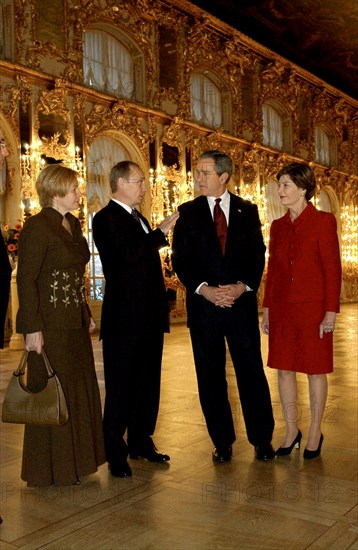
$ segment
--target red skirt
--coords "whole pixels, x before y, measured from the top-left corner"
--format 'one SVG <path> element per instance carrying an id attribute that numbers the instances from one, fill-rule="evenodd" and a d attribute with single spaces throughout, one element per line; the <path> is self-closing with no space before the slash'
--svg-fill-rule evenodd
<path id="1" fill-rule="evenodd" d="M 323 319 L 326 312 L 322 302 L 306 303 L 298 303 L 276 302 L 269 309 L 269 343 L 268 366 L 276 369 L 299 372 L 307 374 L 324 374 L 333 372 L 333 332 L 324 334 L 323 338 L 319 338 L 319 326 Z"/>

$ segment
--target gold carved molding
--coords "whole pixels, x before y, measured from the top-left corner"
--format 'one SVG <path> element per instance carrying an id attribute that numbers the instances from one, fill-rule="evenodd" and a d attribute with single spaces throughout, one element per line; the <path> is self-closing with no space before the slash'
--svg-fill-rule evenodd
<path id="1" fill-rule="evenodd" d="M 212 17 L 185 0 L 68 0 L 64 1 L 63 48 L 59 47 L 61 40 L 46 41 L 41 33 L 36 34 L 39 20 L 36 11 L 37 0 L 14 0 L 15 15 L 16 62 L 12 70 L 6 68 L 5 80 L 0 82 L 0 107 L 16 136 L 20 137 L 19 115 L 27 110 L 37 153 L 70 162 L 75 154 L 74 139 L 82 139 L 86 151 L 97 136 L 121 134 L 133 142 L 149 166 L 149 141 L 155 142 L 159 147 L 156 160 L 157 176 L 185 188 L 186 148 L 190 151 L 192 167 L 203 150 L 220 148 L 234 159 L 236 170 L 233 176 L 233 186 L 247 185 L 260 196 L 262 189 L 285 163 L 295 160 L 306 160 L 314 168 L 320 189 L 331 188 L 342 206 L 347 196 L 357 205 L 358 181 L 356 159 L 358 147 L 358 127 L 357 102 L 308 73 L 237 32 L 230 26 Z M 82 63 L 83 32 L 91 27 L 118 33 L 130 52 L 140 52 L 145 93 L 142 101 L 132 102 L 117 98 L 84 85 Z M 190 110 L 190 75 L 194 72 L 217 75 L 219 85 L 231 102 L 231 130 L 213 130 L 192 122 Z M 290 153 L 270 149 L 262 144 L 262 106 L 266 101 L 280 106 L 292 125 Z M 161 24 L 176 32 L 177 76 L 177 89 L 161 87 L 159 52 L 159 28 Z M 314 163 L 314 125 L 325 125 L 334 137 L 338 153 L 336 166 L 330 168 Z M 40 139 L 42 118 L 52 116 L 62 119 L 64 129 Z M 163 143 L 179 149 L 179 167 L 164 167 L 160 148 Z M 178 288 L 178 281 L 166 274 L 168 284 Z M 0 60 L 0 68 L 7 64 Z M 138 58 L 135 65 L 138 72 Z"/>
<path id="2" fill-rule="evenodd" d="M 38 102 L 35 105 L 34 114 L 35 112 L 34 131 L 41 146 L 41 153 L 49 157 L 66 161 L 70 156 L 74 156 L 74 146 L 73 149 L 73 154 L 71 155 L 69 151 L 69 147 L 72 143 L 71 120 L 70 110 L 67 106 L 68 102 L 68 91 L 63 85 L 62 81 L 58 79 L 54 90 L 41 92 Z M 41 115 L 50 116 L 56 116 L 64 121 L 64 130 L 55 132 L 49 136 L 41 137 L 40 133 L 41 129 Z"/>
<path id="3" fill-rule="evenodd" d="M 148 149 L 149 137 L 147 133 L 142 129 L 145 124 L 145 119 L 130 113 L 128 103 L 124 100 L 119 100 L 114 103 L 112 107 L 108 107 L 101 105 L 94 105 L 89 113 L 85 117 L 85 132 L 86 146 L 88 147 L 97 136 L 109 130 L 115 130 L 125 134 L 133 140 L 148 163 Z"/>

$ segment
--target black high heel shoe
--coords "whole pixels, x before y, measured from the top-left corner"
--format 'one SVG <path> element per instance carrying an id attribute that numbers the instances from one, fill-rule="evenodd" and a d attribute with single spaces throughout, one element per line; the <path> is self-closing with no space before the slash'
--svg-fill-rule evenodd
<path id="1" fill-rule="evenodd" d="M 300 430 L 299 429 L 296 437 L 290 446 L 286 447 L 281 447 L 276 450 L 276 455 L 279 456 L 285 456 L 290 454 L 294 446 L 297 449 L 301 448 L 300 447 L 300 443 L 302 438 L 302 434 Z"/>
<path id="2" fill-rule="evenodd" d="M 312 459 L 317 457 L 320 455 L 322 443 L 324 438 L 323 435 L 322 433 L 321 435 L 319 444 L 316 450 L 308 450 L 306 447 L 303 454 L 303 458 L 306 459 Z"/>

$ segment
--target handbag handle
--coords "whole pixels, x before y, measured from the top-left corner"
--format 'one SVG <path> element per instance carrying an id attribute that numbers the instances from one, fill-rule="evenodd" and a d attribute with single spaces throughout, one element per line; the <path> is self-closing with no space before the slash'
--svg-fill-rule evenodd
<path id="1" fill-rule="evenodd" d="M 46 352 L 43 349 L 41 353 L 46 369 L 47 379 L 44 387 L 38 391 L 31 391 L 26 385 L 26 377 L 25 372 L 29 371 L 27 362 L 29 351 L 23 353 L 18 367 L 11 377 L 3 402 L 2 413 L 2 419 L 4 422 L 34 425 L 41 425 L 56 426 L 61 425 L 68 421 L 69 417 L 69 413 L 64 392 L 59 379 L 55 372 L 50 365 Z"/>
<path id="2" fill-rule="evenodd" d="M 18 376 L 22 377 L 25 373 L 27 362 L 28 356 L 30 352 L 31 351 L 25 350 L 21 358 L 19 365 L 16 370 L 13 373 L 14 376 Z M 42 349 L 41 354 L 43 358 L 47 372 L 47 374 L 48 378 L 52 378 L 56 373 L 52 368 L 46 353 L 44 349 Z"/>

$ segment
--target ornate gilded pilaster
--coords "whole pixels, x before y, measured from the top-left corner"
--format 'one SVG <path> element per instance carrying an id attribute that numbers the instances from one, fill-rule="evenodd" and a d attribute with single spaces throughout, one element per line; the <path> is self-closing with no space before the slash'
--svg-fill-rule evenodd
<path id="1" fill-rule="evenodd" d="M 149 135 L 142 129 L 144 123 L 144 119 L 129 113 L 128 110 L 128 103 L 124 100 L 119 100 L 111 107 L 107 107 L 100 105 L 94 105 L 89 113 L 85 117 L 85 133 L 87 145 L 91 144 L 95 137 L 109 130 L 115 130 L 127 135 L 133 140 L 149 165 L 148 150 Z"/>
<path id="2" fill-rule="evenodd" d="M 0 60 L 0 109 L 13 133 L 12 154 L 15 149 L 15 141 L 29 134 L 26 156 L 33 156 L 34 167 L 44 155 L 76 164 L 76 145 L 83 149 L 84 158 L 95 138 L 105 136 L 130 144 L 129 151 L 149 166 L 155 167 L 158 186 L 167 181 L 171 196 L 169 205 L 183 199 L 182 186 L 193 185 L 187 164 L 194 166 L 200 153 L 210 148 L 224 150 L 234 159 L 235 171 L 229 188 L 258 203 L 262 220 L 265 225 L 264 199 L 267 186 L 284 163 L 303 160 L 311 164 L 317 176 L 320 190 L 327 190 L 338 218 L 340 207 L 345 216 L 341 231 L 347 231 L 353 212 L 346 212 L 347 203 L 357 204 L 357 188 L 358 117 L 355 101 L 242 35 L 230 26 L 219 21 L 187 2 L 172 0 L 14 0 L 15 20 L 16 63 L 12 66 L 8 61 Z M 83 80 L 83 33 L 91 29 L 108 33 L 120 41 L 132 56 L 136 87 L 140 91 L 135 97 L 123 99 L 85 84 Z M 191 111 L 190 78 L 193 73 L 199 73 L 212 80 L 222 94 L 223 128 L 214 129 L 193 121 Z M 282 114 L 286 132 L 283 152 L 263 145 L 263 127 L 262 106 L 267 102 Z M 317 126 L 327 129 L 337 151 L 329 167 L 317 163 L 315 159 L 315 130 Z M 176 167 L 164 165 L 163 144 L 178 160 Z M 20 186 L 20 178 L 14 177 L 8 188 Z"/>

